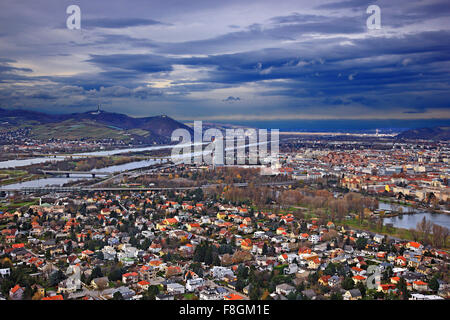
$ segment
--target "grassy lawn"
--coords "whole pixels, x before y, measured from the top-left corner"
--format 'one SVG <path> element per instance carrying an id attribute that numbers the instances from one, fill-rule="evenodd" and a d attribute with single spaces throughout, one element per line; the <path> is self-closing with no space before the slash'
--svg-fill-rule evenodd
<path id="1" fill-rule="evenodd" d="M 288 267 L 288 264 L 283 264 L 275 266 L 272 268 L 275 270 L 280 270 L 278 271 L 282 272 L 284 268 Z"/>
<path id="2" fill-rule="evenodd" d="M 189 300 L 193 300 L 197 298 L 197 296 L 193 293 L 186 293 L 183 295 L 184 299 Z"/>

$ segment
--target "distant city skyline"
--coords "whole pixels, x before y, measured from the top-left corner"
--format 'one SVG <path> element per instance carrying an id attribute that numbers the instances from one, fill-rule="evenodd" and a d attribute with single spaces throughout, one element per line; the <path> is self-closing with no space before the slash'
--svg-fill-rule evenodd
<path id="1" fill-rule="evenodd" d="M 353 127 L 359 123 L 362 129 L 378 127 L 377 121 L 385 127 L 425 127 L 433 124 L 442 125 L 450 121 L 450 3 L 446 1 L 327 0 L 323 1 L 285 0 L 214 1 L 208 0 L 177 1 L 65 1 L 47 0 L 38 2 L 24 1 L 2 1 L 0 14 L 0 108 L 23 109 L 54 113 L 69 113 L 96 110 L 99 103 L 102 110 L 127 114 L 136 117 L 164 114 L 181 121 L 196 120 L 245 123 L 279 123 L 280 128 L 306 127 L 314 122 L 344 124 Z M 66 8 L 77 4 L 81 10 L 81 30 L 71 30 L 66 27 Z M 369 30 L 366 22 L 370 15 L 365 11 L 371 4 L 381 8 L 381 29 Z"/>

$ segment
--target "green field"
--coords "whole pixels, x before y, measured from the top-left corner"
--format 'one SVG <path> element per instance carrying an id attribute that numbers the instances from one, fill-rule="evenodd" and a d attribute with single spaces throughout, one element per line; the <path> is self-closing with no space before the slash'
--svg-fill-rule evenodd
<path id="1" fill-rule="evenodd" d="M 73 120 L 69 120 L 58 123 L 53 123 L 38 125 L 32 127 L 31 135 L 37 139 L 49 139 L 57 137 L 57 138 L 70 140 L 81 139 L 112 139 L 130 141 L 131 139 L 130 135 L 124 130 L 119 130 L 104 126 L 92 121 L 85 120 L 80 122 Z"/>
<path id="2" fill-rule="evenodd" d="M 29 174 L 27 171 L 23 170 L 0 170 L 0 185 L 4 185 L 16 183 L 34 179 L 38 178 L 38 175 L 33 174 Z"/>
<path id="3" fill-rule="evenodd" d="M 6 212 L 7 211 L 11 212 L 19 208 L 24 206 L 28 206 L 35 205 L 39 203 L 39 200 L 37 199 L 33 199 L 35 200 L 24 202 L 20 202 L 8 203 L 10 204 L 0 206 L 0 211 Z"/>

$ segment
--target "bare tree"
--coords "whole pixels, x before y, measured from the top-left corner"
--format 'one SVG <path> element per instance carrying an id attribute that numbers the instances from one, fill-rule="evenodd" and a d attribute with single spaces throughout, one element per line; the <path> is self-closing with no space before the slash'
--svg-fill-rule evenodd
<path id="1" fill-rule="evenodd" d="M 432 228 L 432 235 L 431 233 L 432 239 L 432 245 L 437 248 L 441 247 L 445 247 L 449 232 L 449 229 L 439 225 L 433 223 Z"/>
<path id="2" fill-rule="evenodd" d="M 416 228 L 420 235 L 422 240 L 424 243 L 428 243 L 429 241 L 429 237 L 431 233 L 432 228 L 432 224 L 431 221 L 427 221 L 426 217 L 424 217 L 421 222 L 417 223 L 417 224 Z"/>
<path id="3" fill-rule="evenodd" d="M 420 232 L 414 228 L 410 228 L 409 230 L 412 237 L 413 241 L 418 241 L 420 237 Z"/>

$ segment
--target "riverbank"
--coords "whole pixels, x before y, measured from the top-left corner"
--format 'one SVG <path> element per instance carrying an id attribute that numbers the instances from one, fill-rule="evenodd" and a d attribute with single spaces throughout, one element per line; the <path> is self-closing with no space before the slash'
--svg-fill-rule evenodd
<path id="1" fill-rule="evenodd" d="M 368 231 L 373 233 L 382 234 L 391 237 L 407 241 L 414 241 L 415 238 L 409 228 L 403 228 L 390 225 L 383 220 L 383 224 L 380 228 L 376 220 L 369 221 L 366 217 L 361 224 L 356 214 L 350 214 L 340 222 L 333 221 L 337 227 L 349 227 L 353 229 Z M 301 210 L 302 218 L 308 221 L 314 218 L 319 218 L 310 208 L 295 206 L 291 206 L 286 212 L 295 214 L 295 210 Z M 421 212 L 417 212 L 407 216 L 416 217 L 419 215 L 428 214 L 432 215 L 431 213 Z M 450 239 L 447 239 L 445 246 L 441 249 L 450 249 Z M 436 224 L 446 227 L 446 222 Z M 416 229 L 416 223 L 410 227 Z M 440 216 L 440 217 L 448 219 L 447 216 Z M 422 216 L 421 216 L 416 220 L 421 220 Z M 255 210 L 259 210 L 256 207 Z"/>
<path id="2" fill-rule="evenodd" d="M 377 198 L 378 201 L 382 203 L 387 204 L 391 206 L 398 206 L 403 207 L 401 206 L 408 208 L 407 212 L 397 212 L 393 211 L 390 215 L 391 216 L 395 216 L 407 214 L 412 214 L 408 212 L 410 210 L 420 210 L 433 211 L 433 213 L 440 214 L 450 215 L 450 211 L 441 209 L 437 210 L 416 202 L 412 203 L 389 199 L 383 198 Z"/>
<path id="3" fill-rule="evenodd" d="M 414 237 L 409 229 L 407 229 L 383 225 L 380 229 L 375 223 L 369 224 L 367 220 L 363 220 L 361 225 L 359 219 L 351 219 L 345 220 L 341 222 L 337 222 L 336 225 L 342 227 L 350 227 L 354 229 L 380 234 L 399 239 L 407 241 L 415 241 Z M 439 249 L 450 249 L 450 239 L 448 239 L 444 247 Z"/>
<path id="4" fill-rule="evenodd" d="M 12 170 L 0 170 L 0 186 L 8 185 L 23 182 L 34 180 L 38 179 L 43 177 L 43 175 L 29 173 L 28 171 L 24 170 L 16 170 L 10 169 Z"/>

